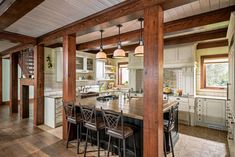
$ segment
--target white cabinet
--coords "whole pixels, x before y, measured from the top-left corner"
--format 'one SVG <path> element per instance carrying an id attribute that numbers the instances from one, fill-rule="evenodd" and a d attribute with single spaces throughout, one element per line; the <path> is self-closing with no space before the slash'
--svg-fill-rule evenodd
<path id="1" fill-rule="evenodd" d="M 229 143 L 233 143 L 233 146 L 229 145 L 229 147 L 234 147 L 235 147 L 235 64 L 235 40 L 235 12 L 231 14 L 231 16 L 228 29 L 227 36 L 229 44 L 229 56 L 228 54 L 229 60 L 229 82 L 227 92 L 227 101 L 226 118 L 228 134 Z M 233 148 L 229 148 L 231 149 Z M 234 151 L 233 153 L 235 153 Z M 233 156 L 232 154 L 231 156 Z"/>
<path id="2" fill-rule="evenodd" d="M 190 114 L 189 110 L 190 112 L 189 107 L 189 98 L 180 97 L 170 96 L 169 99 L 171 101 L 175 101 L 179 102 L 179 112 L 178 117 L 179 123 L 181 123 L 189 125 L 190 123 Z"/>
<path id="3" fill-rule="evenodd" d="M 56 98 L 48 96 L 47 95 L 44 99 L 44 105 L 45 103 L 44 112 L 44 124 L 50 127 L 54 128 L 58 127 L 62 125 L 62 110 L 63 112 L 62 98 L 60 97 L 61 98 Z"/>
<path id="4" fill-rule="evenodd" d="M 133 53 L 129 53 L 128 56 L 129 61 L 128 64 L 128 68 L 131 69 L 144 69 L 144 62 L 143 57 L 134 56 L 134 54 Z"/>
<path id="5" fill-rule="evenodd" d="M 226 117 L 225 115 L 226 101 L 224 100 L 215 99 L 203 98 L 197 98 L 197 125 L 202 126 L 218 129 L 223 130 L 225 130 L 225 121 Z"/>
<path id="6" fill-rule="evenodd" d="M 94 59 L 78 55 L 76 55 L 76 72 L 80 73 L 84 73 L 93 72 L 94 66 Z"/>
<path id="7" fill-rule="evenodd" d="M 194 64 L 194 58 L 195 46 L 193 45 L 184 45 L 186 46 L 181 46 L 169 48 L 165 48 L 164 51 L 164 67 L 167 68 L 183 67 L 188 66 L 193 66 Z"/>
<path id="8" fill-rule="evenodd" d="M 178 52 L 178 48 L 166 48 L 168 49 L 164 49 L 164 64 L 176 63 L 175 62 L 177 61 Z"/>

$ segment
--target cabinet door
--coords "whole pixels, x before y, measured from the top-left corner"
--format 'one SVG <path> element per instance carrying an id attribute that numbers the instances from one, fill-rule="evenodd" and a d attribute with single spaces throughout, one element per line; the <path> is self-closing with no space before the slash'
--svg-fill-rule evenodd
<path id="1" fill-rule="evenodd" d="M 84 69 L 84 58 L 82 57 L 77 56 L 76 59 L 76 70 L 79 71 L 83 71 Z"/>
<path id="2" fill-rule="evenodd" d="M 178 50 L 178 61 L 181 63 L 189 63 L 193 62 L 193 59 L 192 46 L 181 46 L 183 47 L 179 47 Z"/>
<path id="3" fill-rule="evenodd" d="M 206 125 L 216 126 L 220 126 L 225 127 L 225 101 L 223 100 L 208 99 L 204 99 L 203 106 L 203 117 L 204 123 L 208 124 Z"/>
<path id="4" fill-rule="evenodd" d="M 164 61 L 166 64 L 169 63 L 176 63 L 178 59 L 177 58 L 177 50 L 179 49 L 175 48 L 166 48 L 168 49 L 164 49 Z"/>
<path id="5" fill-rule="evenodd" d="M 89 71 L 93 71 L 93 59 L 89 58 L 87 58 L 87 70 Z"/>

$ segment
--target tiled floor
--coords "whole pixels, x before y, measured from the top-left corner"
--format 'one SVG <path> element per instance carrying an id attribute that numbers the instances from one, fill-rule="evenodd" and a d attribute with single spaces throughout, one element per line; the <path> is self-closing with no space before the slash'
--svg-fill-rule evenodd
<path id="1" fill-rule="evenodd" d="M 0 109 L 0 157 L 76 157 L 84 156 L 82 154 L 78 155 L 76 153 L 76 148 L 71 144 L 69 149 L 65 149 L 65 143 L 61 140 L 62 128 L 52 129 L 46 126 L 34 127 L 32 124 L 32 119 L 20 120 L 19 116 L 15 115 L 9 116 L 8 106 L 1 106 Z M 228 156 L 227 149 L 226 132 L 219 131 L 200 127 L 191 127 L 180 125 L 180 138 L 178 142 L 175 147 L 175 151 L 176 157 L 223 157 Z M 91 157 L 96 156 L 96 153 L 90 153 L 86 156 Z M 96 149 L 96 147 L 88 147 L 88 150 L 92 150 Z M 106 152 L 102 150 L 101 155 L 105 156 Z M 84 142 L 82 144 L 80 151 L 83 151 Z M 170 154 L 167 156 L 171 156 Z"/>

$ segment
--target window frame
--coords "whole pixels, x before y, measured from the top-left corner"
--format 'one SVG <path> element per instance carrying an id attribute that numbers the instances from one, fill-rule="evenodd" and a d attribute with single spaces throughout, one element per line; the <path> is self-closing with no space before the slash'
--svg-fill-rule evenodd
<path id="1" fill-rule="evenodd" d="M 211 55 L 201 56 L 201 69 L 200 76 L 201 74 L 200 80 L 201 78 L 201 89 L 208 89 L 219 90 L 223 90 L 227 88 L 225 87 L 207 87 L 206 84 L 206 64 L 204 62 L 205 59 L 212 58 L 219 58 L 217 59 L 221 58 L 228 57 L 228 54 L 218 54 L 216 55 Z M 211 62 L 214 63 L 222 63 L 220 62 Z M 228 63 L 227 61 L 226 63 Z"/>
<path id="2" fill-rule="evenodd" d="M 120 70 L 120 68 L 121 70 L 120 65 L 127 65 L 128 67 L 128 62 L 119 62 L 118 65 L 118 85 L 124 85 L 120 83 L 122 83 L 122 74 Z"/>

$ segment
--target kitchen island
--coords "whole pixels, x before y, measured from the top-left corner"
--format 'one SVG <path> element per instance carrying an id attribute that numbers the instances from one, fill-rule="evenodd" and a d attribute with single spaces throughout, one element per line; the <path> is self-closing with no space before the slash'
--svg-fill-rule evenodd
<path id="1" fill-rule="evenodd" d="M 92 98 L 78 99 L 76 101 L 76 105 L 83 105 L 92 107 L 95 105 L 96 108 L 98 112 L 98 114 L 102 114 L 98 111 L 101 111 L 101 107 L 104 109 L 112 110 L 118 112 L 123 111 L 124 120 L 124 124 L 125 123 L 135 127 L 134 131 L 135 133 L 137 152 L 137 156 L 139 157 L 143 156 L 143 118 L 144 109 L 143 98 L 136 98 L 126 99 L 120 98 L 116 100 L 104 101 L 99 101 L 98 102 L 97 97 L 90 97 Z M 174 101 L 164 101 L 163 105 L 164 119 L 168 119 L 168 112 L 171 107 L 178 105 L 178 102 Z M 176 143 L 179 137 L 178 132 L 178 120 L 176 120 L 174 132 L 172 134 L 174 143 Z M 127 139 L 126 144 L 126 148 L 132 151 L 133 149 L 133 145 L 132 140 Z M 169 137 L 170 136 L 166 135 L 167 146 L 167 150 L 169 150 Z M 101 138 L 104 141 L 108 141 L 107 137 L 103 135 Z M 101 144 L 106 150 L 106 144 Z M 113 142 L 117 145 L 118 141 Z M 128 155 L 129 151 L 127 151 L 127 157 Z M 116 151 L 117 153 L 117 150 L 113 150 Z"/>

